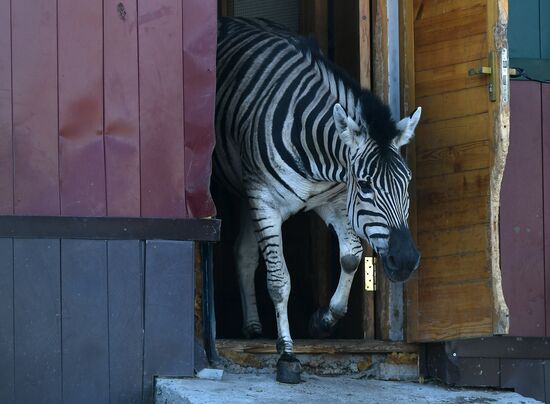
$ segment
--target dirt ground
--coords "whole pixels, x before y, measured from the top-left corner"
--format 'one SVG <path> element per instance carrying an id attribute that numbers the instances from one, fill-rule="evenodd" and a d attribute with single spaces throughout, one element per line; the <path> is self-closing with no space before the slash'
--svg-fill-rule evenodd
<path id="1" fill-rule="evenodd" d="M 297 385 L 288 385 L 275 382 L 275 374 L 237 374 L 225 372 L 221 380 L 183 379 L 158 378 L 156 386 L 156 404 L 211 404 L 218 403 L 231 404 L 252 403 L 256 404 L 265 403 L 334 404 L 339 403 L 378 403 L 382 404 L 411 403 L 443 403 L 447 404 L 462 403 L 488 404 L 497 403 L 539 403 L 539 401 L 524 397 L 514 392 L 490 390 L 450 388 L 432 383 L 421 384 L 410 382 L 400 382 L 373 380 L 358 376 L 321 376 L 306 374 L 302 375 L 303 382 Z"/>

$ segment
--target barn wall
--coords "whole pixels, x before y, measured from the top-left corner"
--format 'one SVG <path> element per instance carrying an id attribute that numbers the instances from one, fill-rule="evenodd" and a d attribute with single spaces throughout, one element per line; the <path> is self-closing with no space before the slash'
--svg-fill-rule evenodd
<path id="1" fill-rule="evenodd" d="M 151 402 L 154 375 L 191 376 L 193 372 L 193 243 L 188 241 L 95 240 L 56 239 L 24 239 L 0 238 L 0 345 L 0 402 L 83 403 L 128 403 Z"/>
<path id="2" fill-rule="evenodd" d="M 37 215 L 164 217 L 202 217 L 214 215 L 215 209 L 209 194 L 210 159 L 214 141 L 213 122 L 215 83 L 216 6 L 215 0 L 165 0 L 154 2 L 139 0 L 93 0 L 49 0 L 39 3 L 29 0 L 13 2 L 1 0 L 0 5 L 0 214 Z"/>

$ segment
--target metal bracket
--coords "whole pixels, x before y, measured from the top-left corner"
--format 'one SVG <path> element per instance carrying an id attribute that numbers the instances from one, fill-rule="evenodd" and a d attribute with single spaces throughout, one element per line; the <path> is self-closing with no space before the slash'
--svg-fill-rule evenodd
<path id="1" fill-rule="evenodd" d="M 376 273 L 375 268 L 376 262 L 374 257 L 365 257 L 364 260 L 365 282 L 365 291 L 376 291 Z"/>

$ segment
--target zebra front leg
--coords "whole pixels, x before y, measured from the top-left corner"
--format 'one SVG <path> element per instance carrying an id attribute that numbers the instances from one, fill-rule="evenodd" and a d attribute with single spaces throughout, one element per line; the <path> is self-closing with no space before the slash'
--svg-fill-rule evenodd
<path id="1" fill-rule="evenodd" d="M 243 323 L 242 332 L 246 338 L 257 338 L 261 336 L 262 330 L 257 308 L 255 286 L 255 273 L 258 267 L 259 261 L 259 252 L 257 240 L 255 234 L 249 207 L 245 200 L 241 203 L 240 222 L 240 230 L 234 246 L 235 255 L 239 284 L 243 317 Z"/>
<path id="2" fill-rule="evenodd" d="M 361 243 L 359 239 L 351 227 L 347 215 L 345 201 L 340 201 L 332 205 L 329 204 L 318 207 L 315 210 L 327 225 L 331 225 L 334 229 L 337 235 L 339 242 L 339 250 L 341 271 L 337 288 L 330 301 L 329 307 L 318 309 L 310 319 L 309 328 L 310 335 L 315 338 L 325 338 L 329 336 L 340 318 L 346 315 L 349 296 L 353 279 L 361 259 L 363 251 Z"/>
<path id="3" fill-rule="evenodd" d="M 259 246 L 265 260 L 267 272 L 267 285 L 269 294 L 275 307 L 278 333 L 277 350 L 281 356 L 277 363 L 277 381 L 284 383 L 290 383 L 294 384 L 300 382 L 301 367 L 300 363 L 293 353 L 293 343 L 290 333 L 287 309 L 291 286 L 290 278 L 283 254 L 282 237 L 281 231 L 282 219 L 279 213 L 275 210 L 256 206 L 252 210 Z"/>

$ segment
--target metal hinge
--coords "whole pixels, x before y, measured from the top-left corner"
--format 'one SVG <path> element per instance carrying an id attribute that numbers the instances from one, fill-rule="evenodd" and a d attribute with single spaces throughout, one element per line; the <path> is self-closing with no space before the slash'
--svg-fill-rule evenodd
<path id="1" fill-rule="evenodd" d="M 376 270 L 375 272 L 376 261 L 374 257 L 365 257 L 364 260 L 365 282 L 365 291 L 376 291 Z"/>

